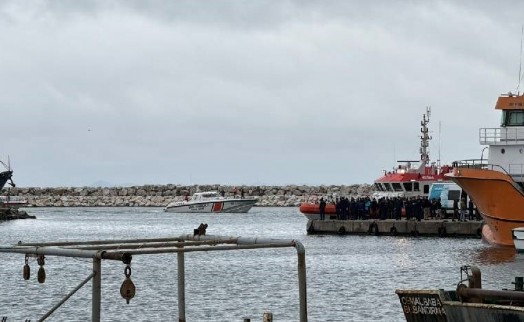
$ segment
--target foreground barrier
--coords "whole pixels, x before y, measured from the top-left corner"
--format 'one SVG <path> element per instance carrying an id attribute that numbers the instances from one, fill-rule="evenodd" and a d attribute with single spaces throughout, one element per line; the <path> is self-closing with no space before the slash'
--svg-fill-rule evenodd
<path id="1" fill-rule="evenodd" d="M 89 281 L 92 280 L 92 322 L 100 322 L 102 272 L 101 260 L 113 260 L 120 261 L 125 264 L 125 278 L 120 290 L 122 296 L 128 303 L 135 295 L 135 287 L 131 279 L 131 263 L 133 255 L 177 253 L 178 291 L 178 322 L 185 322 L 185 253 L 203 251 L 216 251 L 250 249 L 292 247 L 296 248 L 298 259 L 298 273 L 300 312 L 300 322 L 307 322 L 307 314 L 305 250 L 300 241 L 256 238 L 232 237 L 205 235 L 205 231 L 199 230 L 192 235 L 184 235 L 177 237 L 149 239 L 117 240 L 106 240 L 71 242 L 24 243 L 20 242 L 13 246 L 0 246 L 0 252 L 25 254 L 25 263 L 22 276 L 27 280 L 31 277 L 28 262 L 29 257 L 36 257 L 39 267 L 37 275 L 38 282 L 44 283 L 46 274 L 44 266 L 46 256 L 55 256 L 81 258 L 93 258 L 93 271 L 76 287 L 42 317 L 37 321 L 43 321 L 48 317 Z"/>

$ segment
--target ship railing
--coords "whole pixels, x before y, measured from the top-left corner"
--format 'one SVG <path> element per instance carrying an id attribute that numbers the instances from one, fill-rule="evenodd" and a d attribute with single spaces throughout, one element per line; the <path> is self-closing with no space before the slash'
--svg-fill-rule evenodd
<path id="1" fill-rule="evenodd" d="M 524 164 L 514 164 L 510 165 L 509 170 L 500 165 L 496 164 L 492 164 L 488 163 L 486 159 L 468 159 L 464 160 L 454 161 L 452 164 L 453 168 L 469 168 L 480 169 L 493 170 L 497 171 L 502 172 L 508 175 L 517 174 L 524 174 Z"/>
<path id="2" fill-rule="evenodd" d="M 455 168 L 475 168 L 482 169 L 486 168 L 489 164 L 487 159 L 463 159 L 465 160 L 460 160 L 452 162 L 452 167 Z"/>
<path id="3" fill-rule="evenodd" d="M 498 144 L 524 144 L 524 127 L 505 127 L 503 128 L 483 128 L 479 129 L 479 141 L 481 145 Z"/>
<path id="4" fill-rule="evenodd" d="M 453 168 L 474 168 L 481 169 L 498 171 L 504 173 L 509 176 L 512 180 L 511 184 L 518 190 L 524 193 L 523 185 L 524 183 L 524 164 L 509 164 L 507 169 L 501 165 L 495 164 L 491 164 L 487 163 L 487 160 L 482 160 L 482 162 L 475 163 L 474 160 L 462 160 L 453 162 Z"/>
<path id="5" fill-rule="evenodd" d="M 522 178 L 524 178 L 524 164 L 509 164 L 506 168 L 500 165 L 496 164 L 486 164 L 485 169 L 498 171 L 506 174 L 510 176 L 516 181 L 522 181 Z"/>
<path id="6" fill-rule="evenodd" d="M 473 168 L 491 170 L 502 172 L 512 177 L 516 181 L 521 182 L 519 181 L 524 181 L 524 164 L 508 164 L 507 168 L 502 166 L 498 164 L 491 164 L 487 163 L 487 160 L 482 160 L 482 162 L 477 162 L 480 160 L 462 160 L 453 162 L 453 167 L 460 168 Z"/>

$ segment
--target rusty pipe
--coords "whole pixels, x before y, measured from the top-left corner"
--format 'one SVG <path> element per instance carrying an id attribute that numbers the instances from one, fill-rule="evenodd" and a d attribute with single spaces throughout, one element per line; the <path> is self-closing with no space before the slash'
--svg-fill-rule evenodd
<path id="1" fill-rule="evenodd" d="M 524 292 L 513 291 L 497 290 L 488 290 L 472 288 L 464 287 L 458 287 L 457 290 L 457 295 L 461 298 L 467 299 L 474 298 L 480 298 L 485 300 L 489 299 L 490 300 L 497 300 L 520 301 L 524 301 Z"/>

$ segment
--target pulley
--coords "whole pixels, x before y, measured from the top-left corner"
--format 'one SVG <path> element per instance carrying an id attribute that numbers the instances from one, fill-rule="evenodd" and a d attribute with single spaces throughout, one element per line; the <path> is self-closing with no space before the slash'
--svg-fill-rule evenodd
<path id="1" fill-rule="evenodd" d="M 126 277 L 121 286 L 120 291 L 121 296 L 125 299 L 128 305 L 131 299 L 135 296 L 136 290 L 135 286 L 131 279 L 130 280 L 131 273 L 131 269 L 130 264 L 127 264 L 124 273 Z"/>

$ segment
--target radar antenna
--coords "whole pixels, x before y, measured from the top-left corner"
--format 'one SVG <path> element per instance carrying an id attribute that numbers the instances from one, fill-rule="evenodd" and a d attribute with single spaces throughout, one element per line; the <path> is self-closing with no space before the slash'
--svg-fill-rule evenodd
<path id="1" fill-rule="evenodd" d="M 523 43 L 524 29 L 524 25 L 522 25 L 521 28 L 521 34 L 520 51 L 520 55 L 519 68 L 519 72 L 518 83 L 516 91 L 517 92 L 517 96 L 520 94 L 519 91 L 520 86 L 522 77 L 522 59 Z"/>
<path id="2" fill-rule="evenodd" d="M 423 116 L 423 120 L 421 122 L 421 135 L 420 156 L 422 165 L 427 165 L 429 162 L 429 141 L 431 140 L 431 136 L 429 136 L 428 124 L 430 120 L 431 112 L 431 107 L 429 106 L 427 107 L 426 108 L 426 112 Z"/>

